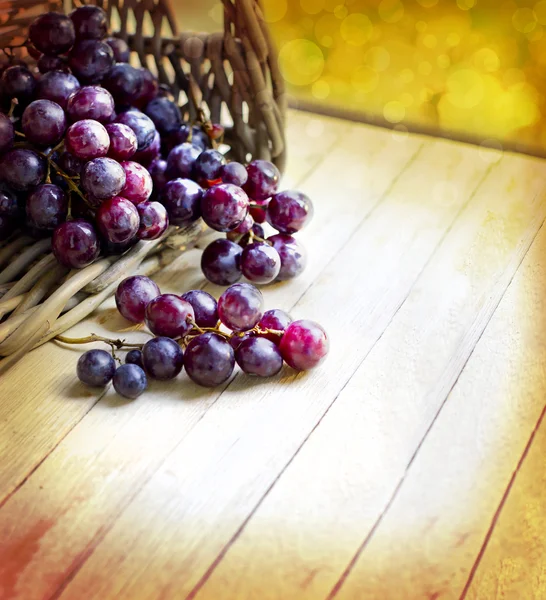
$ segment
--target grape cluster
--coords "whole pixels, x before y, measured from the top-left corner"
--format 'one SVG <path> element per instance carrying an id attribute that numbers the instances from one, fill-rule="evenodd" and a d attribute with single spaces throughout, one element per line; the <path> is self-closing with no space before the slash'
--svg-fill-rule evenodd
<path id="1" fill-rule="evenodd" d="M 78 362 L 77 372 L 80 380 L 90 386 L 103 387 L 112 379 L 115 390 L 122 396 L 135 399 L 147 388 L 147 377 L 159 380 L 173 379 L 184 369 L 191 380 L 204 387 L 214 387 L 224 384 L 231 376 L 237 363 L 245 374 L 261 377 L 270 377 L 278 374 L 285 362 L 291 367 L 300 371 L 312 369 L 322 362 L 329 350 L 328 336 L 320 325 L 308 320 L 293 321 L 289 314 L 279 309 L 264 311 L 263 296 L 259 289 L 248 283 L 236 283 L 227 288 L 217 301 L 208 293 L 202 290 L 191 290 L 180 296 L 175 294 L 162 294 L 155 282 L 145 276 L 131 276 L 121 282 L 116 293 L 116 304 L 122 316 L 134 323 L 145 323 L 155 337 L 127 353 L 125 363 L 117 368 L 113 356 L 103 350 L 91 350 L 82 355 Z M 124 343 L 118 340 L 117 347 L 123 347 Z"/>

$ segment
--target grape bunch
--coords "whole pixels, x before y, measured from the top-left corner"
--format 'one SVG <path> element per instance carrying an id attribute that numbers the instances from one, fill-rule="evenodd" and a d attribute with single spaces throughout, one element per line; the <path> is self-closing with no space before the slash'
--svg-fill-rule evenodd
<path id="1" fill-rule="evenodd" d="M 175 294 L 162 294 L 156 283 L 144 276 L 131 276 L 120 282 L 116 294 L 116 304 L 121 315 L 133 323 L 145 322 L 154 337 L 144 344 L 126 344 L 120 340 L 110 340 L 112 347 L 136 346 L 126 354 L 125 363 L 116 368 L 115 357 L 104 350 L 91 350 L 83 354 L 78 361 L 77 372 L 79 379 L 88 386 L 103 387 L 112 380 L 115 390 L 124 397 L 136 398 L 148 387 L 147 379 L 172 380 L 184 369 L 191 380 L 204 387 L 215 387 L 226 383 L 233 373 L 236 363 L 246 375 L 269 377 L 279 374 L 284 362 L 297 371 L 309 370 L 319 365 L 328 353 L 329 343 L 326 333 L 320 325 L 310 320 L 293 320 L 288 313 L 278 309 L 264 311 L 264 299 L 259 289 L 248 283 L 236 283 L 228 287 L 218 300 L 204 290 L 191 290 L 180 296 Z"/>

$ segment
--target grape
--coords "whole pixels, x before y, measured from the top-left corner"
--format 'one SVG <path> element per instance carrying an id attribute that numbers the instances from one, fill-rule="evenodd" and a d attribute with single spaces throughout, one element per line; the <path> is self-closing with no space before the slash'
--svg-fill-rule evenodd
<path id="1" fill-rule="evenodd" d="M 114 113 L 115 106 L 114 99 L 109 91 L 97 85 L 92 86 L 85 86 L 77 90 L 69 99 L 67 105 L 67 112 L 72 121 L 78 121 L 86 119 L 92 119 L 104 123 L 108 122 Z"/>
<path id="2" fill-rule="evenodd" d="M 223 136 L 225 132 L 225 128 L 221 124 L 217 123 L 213 123 L 208 126 L 206 132 L 210 140 L 219 140 Z"/>
<path id="3" fill-rule="evenodd" d="M 48 55 L 56 55 L 66 53 L 73 45 L 75 41 L 75 30 L 72 22 L 69 17 L 57 12 L 48 12 L 37 17 L 32 23 L 29 28 L 29 39 L 35 48 L 41 52 Z"/>
<path id="4" fill-rule="evenodd" d="M 14 142 L 15 134 L 13 123 L 7 115 L 0 113 L 0 154 L 4 153 L 12 147 Z"/>
<path id="5" fill-rule="evenodd" d="M 308 320 L 299 320 L 291 323 L 286 329 L 279 346 L 280 351 L 287 364 L 293 368 L 300 371 L 312 369 L 322 362 L 329 350 L 329 343 L 327 335 L 323 328 L 318 323 Z"/>
<path id="6" fill-rule="evenodd" d="M 125 173 L 126 181 L 123 189 L 121 195 L 135 204 L 146 201 L 150 196 L 152 192 L 153 186 L 152 178 L 146 168 L 134 161 L 125 161 L 120 163 Z"/>
<path id="7" fill-rule="evenodd" d="M 107 34 L 108 26 L 107 16 L 103 9 L 96 6 L 87 5 L 79 7 L 70 13 L 70 18 L 74 26 L 76 38 L 79 40 L 87 39 L 92 40 L 100 40 Z"/>
<path id="8" fill-rule="evenodd" d="M 102 81 L 102 85 L 111 93 L 115 100 L 116 104 L 124 106 L 132 104 L 133 99 L 139 96 L 142 86 L 142 76 L 141 71 L 126 63 L 120 63 L 115 65 L 107 72 Z"/>
<path id="9" fill-rule="evenodd" d="M 4 70 L 1 80 L 2 89 L 3 93 L 9 98 L 17 98 L 21 103 L 25 104 L 31 101 L 35 93 L 36 87 L 36 80 L 32 74 L 26 66 L 16 65 Z"/>
<path id="10" fill-rule="evenodd" d="M 279 309 L 273 309 L 265 312 L 258 324 L 261 329 L 269 329 L 279 331 L 284 331 L 292 321 L 291 316 Z M 264 334 L 260 334 L 260 337 L 264 337 L 279 345 L 281 337 L 278 335 L 271 333 L 266 333 Z"/>
<path id="11" fill-rule="evenodd" d="M 118 195 L 124 188 L 126 181 L 125 171 L 120 163 L 110 158 L 97 158 L 86 163 L 81 174 L 81 185 L 86 192 L 98 199 L 107 199 Z"/>
<path id="12" fill-rule="evenodd" d="M 149 165 L 154 159 L 158 157 L 161 149 L 161 139 L 159 134 L 156 130 L 152 143 L 148 147 L 141 151 L 137 151 L 133 157 L 132 157 L 134 161 L 139 163 L 145 166 Z"/>
<path id="13" fill-rule="evenodd" d="M 94 39 L 85 39 L 76 43 L 69 55 L 69 65 L 72 71 L 80 81 L 90 83 L 95 83 L 99 82 L 114 64 L 113 50 L 108 44 Z"/>
<path id="14" fill-rule="evenodd" d="M 252 229 L 253 234 L 259 238 L 264 239 L 265 235 L 263 227 L 257 223 L 253 223 L 251 230 Z M 251 242 L 251 238 L 250 234 L 245 234 L 242 238 L 238 240 L 239 245 L 244 248 Z M 231 234 L 231 232 L 227 234 L 228 239 Z"/>
<path id="15" fill-rule="evenodd" d="M 125 41 L 119 38 L 110 37 L 103 40 L 112 48 L 114 55 L 114 60 L 118 63 L 125 63 L 129 62 L 130 56 L 130 51 L 129 47 Z"/>
<path id="16" fill-rule="evenodd" d="M 142 358 L 145 370 L 151 377 L 157 380 L 166 380 L 173 379 L 179 374 L 182 369 L 184 356 L 182 350 L 177 342 L 168 337 L 157 337 L 150 340 L 143 346 L 142 353 Z"/>
<path id="17" fill-rule="evenodd" d="M 135 154 L 137 147 L 137 139 L 135 134 L 131 128 L 120 123 L 112 123 L 105 126 L 108 133 L 110 141 L 108 156 L 118 161 L 122 161 L 131 158 Z"/>
<path id="18" fill-rule="evenodd" d="M 257 284 L 266 284 L 271 282 L 278 276 L 281 266 L 281 259 L 276 249 L 267 243 L 259 242 L 255 242 L 248 245 L 243 251 L 241 259 L 241 265 L 242 271 L 246 278 L 250 281 Z"/>
<path id="19" fill-rule="evenodd" d="M 45 74 L 54 71 L 68 73 L 69 69 L 66 59 L 56 56 L 52 56 L 42 55 L 37 63 L 38 69 L 41 74 Z"/>
<path id="20" fill-rule="evenodd" d="M 265 208 L 257 207 L 252 205 L 249 209 L 249 213 L 257 224 L 265 223 L 266 219 L 266 212 Z"/>
<path id="21" fill-rule="evenodd" d="M 37 94 L 37 98 L 42 99 L 50 100 L 57 103 L 63 110 L 67 110 L 68 100 L 73 93 L 80 89 L 80 85 L 77 79 L 72 74 L 59 71 L 52 71 L 44 74 L 38 82 Z"/>
<path id="22" fill-rule="evenodd" d="M 213 149 L 209 149 L 202 152 L 197 158 L 193 167 L 193 178 L 202 185 L 220 179 L 222 171 L 222 167 L 226 164 L 226 160 L 223 154 Z"/>
<path id="23" fill-rule="evenodd" d="M 245 283 L 236 283 L 228 288 L 220 297 L 218 301 L 218 311 L 221 322 L 234 331 L 246 331 L 253 328 L 260 320 L 263 314 L 263 297 L 261 293 L 255 286 Z"/>
<path id="24" fill-rule="evenodd" d="M 233 230 L 241 224 L 248 213 L 249 203 L 248 197 L 242 189 L 232 184 L 220 184 L 212 187 L 205 192 L 201 199 L 201 210 L 203 219 L 207 225 L 218 231 L 225 232 Z"/>
<path id="25" fill-rule="evenodd" d="M 65 131 L 67 123 L 64 111 L 58 104 L 49 100 L 41 99 L 33 102 L 27 106 L 23 114 L 22 121 L 22 129 L 28 141 L 39 146 L 53 146 L 61 139 Z"/>
<path id="26" fill-rule="evenodd" d="M 152 178 L 154 192 L 157 193 L 161 192 L 167 184 L 168 180 L 166 172 L 167 170 L 167 162 L 161 158 L 157 156 L 151 163 L 148 168 L 148 170 Z"/>
<path id="27" fill-rule="evenodd" d="M 153 142 L 155 137 L 156 131 L 154 123 L 148 116 L 136 109 L 131 109 L 118 115 L 116 122 L 124 124 L 130 127 L 136 134 L 138 143 L 137 150 L 139 152 L 149 147 Z"/>
<path id="28" fill-rule="evenodd" d="M 159 84 L 156 76 L 147 69 L 145 68 L 140 68 L 142 79 L 142 84 L 139 96 L 134 100 L 133 104 L 139 108 L 145 106 L 158 95 Z"/>
<path id="29" fill-rule="evenodd" d="M 134 204 L 123 197 L 116 196 L 103 202 L 100 206 L 96 214 L 96 221 L 101 234 L 109 241 L 116 244 L 122 244 L 132 239 L 137 233 L 139 228 L 140 222 L 139 214 Z"/>
<path id="30" fill-rule="evenodd" d="M 144 368 L 142 357 L 142 352 L 138 349 L 133 349 L 128 352 L 125 358 L 125 364 L 135 364 L 140 367 Z"/>
<path id="31" fill-rule="evenodd" d="M 166 207 L 171 223 L 177 225 L 197 220 L 201 215 L 201 199 L 203 192 L 202 188 L 192 180 L 188 179 L 177 178 L 167 183 L 161 195 L 161 202 Z"/>
<path id="32" fill-rule="evenodd" d="M 4 189 L 0 189 L 0 216 L 6 217 L 11 219 L 15 219 L 19 217 L 20 213 L 20 209 L 17 197 L 13 192 Z"/>
<path id="33" fill-rule="evenodd" d="M 248 176 L 246 168 L 241 163 L 235 162 L 230 162 L 222 166 L 220 174 L 221 179 L 225 183 L 230 183 L 241 187 L 247 182 Z"/>
<path id="34" fill-rule="evenodd" d="M 83 268 L 89 265 L 95 261 L 99 254 L 100 250 L 97 234 L 90 223 L 82 219 L 75 219 L 61 224 L 54 230 L 52 241 L 52 249 L 55 256 L 60 263 L 71 268 Z"/>
<path id="35" fill-rule="evenodd" d="M 283 364 L 283 359 L 278 347 L 271 341 L 262 337 L 250 337 L 240 342 L 234 354 L 237 363 L 246 374 L 264 377 L 270 377 L 275 375 L 281 371 Z"/>
<path id="36" fill-rule="evenodd" d="M 195 322 L 199 327 L 216 327 L 218 320 L 217 302 L 212 295 L 202 290 L 190 290 L 182 295 L 181 298 L 191 304 L 194 310 Z"/>
<path id="37" fill-rule="evenodd" d="M 85 160 L 93 159 L 105 156 L 109 149 L 110 142 L 107 130 L 102 124 L 95 120 L 87 119 L 76 122 L 71 125 L 66 132 L 65 141 L 65 147 L 68 152 L 78 158 Z"/>
<path id="38" fill-rule="evenodd" d="M 241 278 L 242 274 L 240 263 L 243 250 L 239 245 L 226 239 L 218 239 L 209 244 L 202 254 L 201 261 L 201 268 L 206 278 L 212 283 L 223 286 L 235 283 Z"/>
<path id="39" fill-rule="evenodd" d="M 165 208 L 160 202 L 142 202 L 137 205 L 137 209 L 140 219 L 140 225 L 137 235 L 140 240 L 153 240 L 162 236 L 168 228 L 169 222 L 169 218 Z"/>
<path id="40" fill-rule="evenodd" d="M 279 254 L 281 261 L 281 267 L 277 279 L 282 281 L 297 277 L 302 273 L 305 268 L 307 263 L 307 254 L 303 246 L 292 236 L 285 234 L 278 234 L 268 237 L 268 239 Z"/>
<path id="41" fill-rule="evenodd" d="M 145 313 L 145 320 L 148 327 L 154 335 L 174 338 L 181 337 L 188 333 L 192 327 L 190 321 L 194 321 L 194 313 L 192 305 L 173 294 L 162 294 L 148 303 Z"/>
<path id="42" fill-rule="evenodd" d="M 222 384 L 227 381 L 233 372 L 235 362 L 233 349 L 225 339 L 216 333 L 207 332 L 196 337 L 189 342 L 184 357 L 184 365 L 187 375 L 196 383 L 205 387 L 214 387 Z"/>
<path id="43" fill-rule="evenodd" d="M 80 356 L 77 365 L 77 375 L 80 381 L 85 384 L 92 387 L 103 387 L 107 385 L 113 377 L 116 370 L 116 364 L 112 356 L 104 350 L 94 349 L 86 352 Z"/>
<path id="44" fill-rule="evenodd" d="M 170 152 L 167 158 L 167 172 L 170 178 L 173 179 L 178 177 L 185 178 L 189 178 L 192 176 L 194 164 L 201 152 L 201 149 L 189 143 L 183 143 L 173 148 Z"/>
<path id="45" fill-rule="evenodd" d="M 20 148 L 14 148 L 2 156 L 0 163 L 0 176 L 7 185 L 14 190 L 23 192 L 28 191 L 44 181 L 46 174 L 46 168 L 45 161 L 35 152 L 31 150 Z"/>
<path id="46" fill-rule="evenodd" d="M 253 229 L 254 221 L 251 215 L 247 214 L 244 220 L 233 230 L 227 234 L 229 240 L 233 233 L 237 238 L 248 233 Z M 234 241 L 236 240 L 231 240 Z"/>
<path id="47" fill-rule="evenodd" d="M 167 135 L 180 128 L 182 120 L 179 107 L 174 102 L 165 97 L 157 97 L 148 103 L 144 111 L 151 119 L 154 123 L 158 132 L 162 135 Z"/>
<path id="48" fill-rule="evenodd" d="M 267 209 L 267 219 L 271 226 L 281 233 L 292 234 L 301 230 L 304 226 L 308 224 L 313 215 L 313 206 L 311 200 L 304 194 L 300 192 L 292 190 L 288 190 L 275 194 L 269 203 Z"/>
<path id="49" fill-rule="evenodd" d="M 131 399 L 135 399 L 143 393 L 147 387 L 147 379 L 144 370 L 136 364 L 124 364 L 117 368 L 113 377 L 113 384 L 114 388 L 119 395 Z"/>
<path id="50" fill-rule="evenodd" d="M 147 277 L 138 275 L 125 278 L 118 286 L 115 296 L 116 306 L 121 315 L 132 322 L 139 323 L 144 322 L 146 305 L 152 300 L 160 295 L 160 289 L 154 281 Z"/>
<path id="51" fill-rule="evenodd" d="M 58 164 L 63 171 L 70 176 L 81 176 L 81 171 L 84 165 L 84 161 L 74 156 L 68 152 L 63 152 L 59 158 Z"/>
<path id="52" fill-rule="evenodd" d="M 256 333 L 252 331 L 245 332 L 234 332 L 231 337 L 229 341 L 230 344 L 233 349 L 236 350 L 242 342 L 253 337 L 256 337 Z"/>
<path id="53" fill-rule="evenodd" d="M 169 147 L 173 148 L 178 145 L 188 142 L 197 147 L 202 151 L 210 146 L 210 141 L 208 137 L 198 126 L 194 126 L 191 130 L 191 143 L 188 139 L 190 135 L 190 126 L 187 124 L 183 124 L 179 129 L 171 133 L 167 141 Z"/>
<path id="54" fill-rule="evenodd" d="M 41 230 L 52 230 L 65 221 L 68 209 L 68 198 L 64 191 L 56 185 L 50 184 L 43 184 L 36 187 L 29 195 L 26 202 L 26 212 L 29 223 L 32 227 Z"/>
<path id="55" fill-rule="evenodd" d="M 274 194 L 277 190 L 280 178 L 280 173 L 274 164 L 268 161 L 262 160 L 253 160 L 247 167 L 248 179 L 244 187 L 249 197 L 255 200 L 265 200 Z"/>

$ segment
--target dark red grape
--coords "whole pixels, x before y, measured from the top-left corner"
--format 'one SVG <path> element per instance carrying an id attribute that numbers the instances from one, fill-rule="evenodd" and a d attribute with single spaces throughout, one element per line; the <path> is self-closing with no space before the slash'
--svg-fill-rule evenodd
<path id="1" fill-rule="evenodd" d="M 109 45 L 101 41 L 90 39 L 85 39 L 76 43 L 69 55 L 69 65 L 72 71 L 81 82 L 92 83 L 100 82 L 104 76 L 114 64 L 113 50 Z"/>
<path id="2" fill-rule="evenodd" d="M 306 195 L 301 192 L 292 190 L 288 190 L 275 194 L 271 199 L 267 208 L 267 220 L 276 230 L 282 233 L 291 234 L 298 232 L 310 221 L 313 215 L 313 206 L 311 201 Z"/>
<path id="3" fill-rule="evenodd" d="M 161 195 L 161 202 L 166 208 L 169 215 L 170 222 L 176 225 L 197 220 L 201 215 L 201 199 L 203 192 L 202 188 L 195 182 L 189 179 L 177 178 L 167 183 Z"/>
<path id="4" fill-rule="evenodd" d="M 292 321 L 291 316 L 285 312 L 279 309 L 273 309 L 265 312 L 258 325 L 261 329 L 269 329 L 279 331 L 284 331 Z M 271 333 L 264 334 L 260 334 L 260 337 L 265 337 L 278 345 L 280 342 L 281 336 Z"/>
<path id="5" fill-rule="evenodd" d="M 118 244 L 122 244 L 129 241 L 137 234 L 140 222 L 138 211 L 133 203 L 122 197 L 117 196 L 104 201 L 100 206 L 96 214 L 96 221 L 99 229 L 104 238 L 113 243 Z"/>
<path id="6" fill-rule="evenodd" d="M 108 153 L 108 157 L 112 158 L 118 161 L 122 161 L 130 159 L 135 154 L 137 147 L 137 139 L 135 134 L 131 128 L 120 123 L 110 123 L 105 126 L 110 139 L 110 145 Z"/>
<path id="7" fill-rule="evenodd" d="M 23 114 L 22 121 L 22 129 L 28 141 L 39 146 L 54 146 L 62 137 L 66 129 L 67 124 L 64 110 L 56 103 L 52 101 L 44 99 L 40 99 L 33 102 L 27 106 Z"/>
<path id="8" fill-rule="evenodd" d="M 190 303 L 194 309 L 195 323 L 200 327 L 216 327 L 219 317 L 218 318 L 217 302 L 211 294 L 202 290 L 191 290 L 181 295 L 182 299 Z"/>
<path id="9" fill-rule="evenodd" d="M 14 193 L 8 190 L 4 189 L 0 189 L 0 215 L 12 219 L 17 219 L 20 215 L 20 209 L 17 197 Z"/>
<path id="10" fill-rule="evenodd" d="M 201 152 L 201 149 L 189 143 L 183 143 L 173 148 L 170 152 L 167 158 L 167 171 L 169 178 L 189 178 L 192 176 L 194 164 Z"/>
<path id="11" fill-rule="evenodd" d="M 258 284 L 266 284 L 271 282 L 278 276 L 281 266 L 281 259 L 276 249 L 267 243 L 259 242 L 255 242 L 246 246 L 241 257 L 241 266 L 244 276 L 253 283 Z"/>
<path id="12" fill-rule="evenodd" d="M 144 370 L 139 366 L 135 364 L 124 364 L 117 368 L 113 377 L 113 384 L 114 388 L 118 394 L 126 398 L 135 399 L 143 393 L 147 387 L 147 379 Z"/>
<path id="13" fill-rule="evenodd" d="M 167 169 L 167 162 L 160 157 L 156 157 L 147 168 L 152 178 L 153 184 L 153 190 L 156 195 L 163 190 L 168 181 L 168 178 L 166 173 Z"/>
<path id="14" fill-rule="evenodd" d="M 118 286 L 115 296 L 116 306 L 121 315 L 132 322 L 139 323 L 144 322 L 146 305 L 152 300 L 160 295 L 160 289 L 154 281 L 147 277 L 138 275 L 125 278 Z"/>
<path id="15" fill-rule="evenodd" d="M 52 249 L 55 256 L 60 263 L 66 266 L 79 269 L 87 266 L 94 262 L 99 255 L 100 249 L 98 238 L 95 231 L 90 223 L 82 219 L 75 219 L 61 224 L 54 230 L 52 241 Z"/>
<path id="16" fill-rule="evenodd" d="M 255 286 L 245 283 L 236 283 L 225 290 L 218 300 L 218 311 L 220 319 L 223 324 L 234 331 L 246 331 L 253 328 L 259 321 L 263 314 L 263 307 L 264 303 L 262 294 Z"/>
<path id="17" fill-rule="evenodd" d="M 135 204 L 148 200 L 152 192 L 153 186 L 152 178 L 146 168 L 138 163 L 133 161 L 125 161 L 120 163 L 125 173 L 126 181 L 123 189 L 121 195 Z"/>
<path id="18" fill-rule="evenodd" d="M 225 132 L 225 128 L 221 124 L 217 123 L 213 123 L 205 126 L 206 132 L 210 140 L 220 140 Z"/>
<path id="19" fill-rule="evenodd" d="M 15 136 L 15 132 L 13 124 L 11 120 L 6 114 L 0 113 L 0 155 L 10 149 L 13 145 Z"/>
<path id="20" fill-rule="evenodd" d="M 151 118 L 155 125 L 158 132 L 162 135 L 167 135 L 180 128 L 182 121 L 180 110 L 176 103 L 165 97 L 156 97 L 148 103 L 143 112 Z"/>
<path id="21" fill-rule="evenodd" d="M 85 164 L 83 160 L 78 158 L 74 156 L 68 152 L 63 152 L 59 158 L 58 164 L 63 171 L 70 176 L 80 176 L 82 169 Z"/>
<path id="22" fill-rule="evenodd" d="M 193 178 L 202 185 L 205 185 L 209 182 L 220 180 L 222 171 L 222 167 L 226 164 L 226 160 L 223 154 L 216 150 L 212 149 L 209 149 L 202 152 L 197 158 L 193 167 Z"/>
<path id="23" fill-rule="evenodd" d="M 112 379 L 116 370 L 116 363 L 112 356 L 104 350 L 94 349 L 86 352 L 80 356 L 77 365 L 77 375 L 80 381 L 86 385 L 93 387 L 105 387 Z"/>
<path id="24" fill-rule="evenodd" d="M 261 337 L 249 337 L 238 345 L 234 355 L 237 363 L 246 374 L 262 377 L 270 377 L 275 375 L 281 371 L 283 364 L 283 358 L 276 344 L 268 339 Z"/>
<path id="25" fill-rule="evenodd" d="M 139 163 L 147 167 L 154 159 L 158 157 L 161 147 L 161 139 L 159 134 L 156 130 L 152 143 L 148 147 L 141 151 L 137 151 L 133 157 L 132 157 L 134 161 Z"/>
<path id="26" fill-rule="evenodd" d="M 111 93 L 115 100 L 116 104 L 123 106 L 127 106 L 131 105 L 134 98 L 139 96 L 143 82 L 141 71 L 126 63 L 117 63 L 105 75 L 101 84 Z"/>
<path id="27" fill-rule="evenodd" d="M 104 126 L 96 120 L 86 119 L 77 122 L 71 125 L 66 132 L 65 141 L 65 149 L 74 156 L 83 160 L 88 160 L 106 156 L 109 149 L 110 141 L 108 133 Z"/>
<path id="28" fill-rule="evenodd" d="M 247 182 L 248 176 L 246 168 L 241 163 L 235 162 L 230 162 L 222 166 L 220 177 L 224 183 L 230 183 L 241 187 Z"/>
<path id="29" fill-rule="evenodd" d="M 107 34 L 108 26 L 107 16 L 104 10 L 99 7 L 91 5 L 79 7 L 70 13 L 70 18 L 74 26 L 75 33 L 77 40 L 82 40 L 86 39 L 93 40 L 101 40 Z"/>
<path id="30" fill-rule="evenodd" d="M 257 224 L 265 223 L 266 219 L 266 209 L 258 206 L 251 206 L 249 209 L 249 213 Z"/>
<path id="31" fill-rule="evenodd" d="M 312 369 L 322 362 L 329 350 L 329 343 L 327 335 L 323 328 L 318 323 L 308 320 L 299 320 L 291 323 L 286 329 L 279 346 L 283 358 L 288 365 L 295 369 L 300 371 Z"/>
<path id="32" fill-rule="evenodd" d="M 169 224 L 169 219 L 166 208 L 160 203 L 155 201 L 153 202 L 141 202 L 136 206 L 140 219 L 140 225 L 137 235 L 140 240 L 153 240 L 159 238 L 164 234 Z"/>
<path id="33" fill-rule="evenodd" d="M 50 100 L 60 105 L 63 110 L 67 110 L 68 101 L 71 95 L 75 92 L 80 89 L 80 83 L 72 74 L 59 71 L 52 71 L 44 74 L 38 81 L 37 98 L 42 99 Z"/>
<path id="34" fill-rule="evenodd" d="M 208 245 L 204 251 L 201 258 L 201 268 L 206 278 L 212 283 L 223 286 L 235 283 L 242 277 L 242 273 L 240 264 L 243 250 L 240 245 L 226 239 L 217 239 Z"/>
<path id="35" fill-rule="evenodd" d="M 84 191 L 98 199 L 107 199 L 118 195 L 124 188 L 126 181 L 125 171 L 120 163 L 110 158 L 97 158 L 86 163 L 81 174 L 81 185 Z"/>
<path id="36" fill-rule="evenodd" d="M 75 92 L 69 99 L 67 105 L 67 112 L 72 121 L 79 121 L 85 119 L 92 119 L 103 123 L 107 123 L 114 113 L 115 106 L 114 99 L 109 91 L 97 85 L 92 86 L 85 86 Z"/>
<path id="37" fill-rule="evenodd" d="M 41 230 L 52 230 L 65 221 L 68 209 L 68 199 L 66 194 L 61 188 L 56 185 L 50 184 L 43 184 L 38 186 L 28 195 L 26 203 L 26 212 L 29 223 L 32 227 Z"/>
<path id="38" fill-rule="evenodd" d="M 68 16 L 55 12 L 48 12 L 37 17 L 32 23 L 29 28 L 29 39 L 35 48 L 44 54 L 52 56 L 65 53 L 72 47 L 75 41 L 75 30 L 72 22 Z"/>
<path id="39" fill-rule="evenodd" d="M 32 100 L 35 94 L 37 84 L 35 78 L 26 66 L 16 65 L 5 69 L 0 80 L 3 94 L 9 98 L 17 98 L 22 104 L 26 104 Z"/>
<path id="40" fill-rule="evenodd" d="M 232 184 L 222 184 L 216 185 L 205 191 L 201 199 L 201 211 L 203 219 L 207 225 L 218 231 L 223 232 L 231 231 L 240 225 L 246 217 L 249 206 L 249 202 L 248 197 L 242 189 Z"/>
<path id="41" fill-rule="evenodd" d="M 281 267 L 277 279 L 281 281 L 291 279 L 300 275 L 306 267 L 307 261 L 307 254 L 305 248 L 292 236 L 285 234 L 276 234 L 268 238 L 268 240 L 278 252 L 281 260 Z"/>
<path id="42" fill-rule="evenodd" d="M 14 190 L 23 192 L 28 191 L 44 181 L 46 174 L 46 165 L 44 160 L 35 152 L 31 150 L 20 148 L 14 148 L 3 155 L 0 161 L 0 176 L 7 185 Z"/>
<path id="43" fill-rule="evenodd" d="M 245 192 L 254 200 L 264 200 L 270 197 L 277 191 L 280 179 L 280 174 L 276 166 L 271 162 L 263 160 L 253 160 L 247 167 L 248 180 L 244 186 Z"/>
<path id="44" fill-rule="evenodd" d="M 141 350 L 137 349 L 133 349 L 126 354 L 125 361 L 126 364 L 135 364 L 143 369 L 144 367 L 142 359 L 142 354 Z"/>
<path id="45" fill-rule="evenodd" d="M 233 349 L 225 339 L 216 333 L 207 332 L 198 336 L 191 340 L 186 349 L 184 357 L 184 367 L 189 377 L 197 384 L 206 387 L 214 387 L 225 383 L 233 373 L 235 362 Z"/>
<path id="46" fill-rule="evenodd" d="M 143 108 L 152 100 L 156 97 L 158 93 L 159 83 L 156 76 L 147 69 L 145 68 L 140 68 L 142 79 L 142 86 L 138 97 L 132 103 L 138 108 Z"/>
<path id="47" fill-rule="evenodd" d="M 192 327 L 191 323 L 194 319 L 194 313 L 192 305 L 173 294 L 162 294 L 148 303 L 145 313 L 145 320 L 148 327 L 154 335 L 175 338 L 181 337 L 188 333 Z"/>
<path id="48" fill-rule="evenodd" d="M 179 374 L 182 369 L 184 356 L 179 344 L 169 337 L 157 337 L 146 342 L 142 349 L 142 358 L 145 370 L 148 375 L 154 379 L 159 380 L 168 380 L 173 379 Z"/>
<path id="49" fill-rule="evenodd" d="M 116 122 L 124 124 L 130 127 L 136 133 L 138 145 L 137 151 L 142 151 L 149 147 L 153 143 L 156 133 L 157 133 L 153 121 L 146 115 L 140 111 L 135 109 L 132 109 L 121 113 L 116 117 Z"/>

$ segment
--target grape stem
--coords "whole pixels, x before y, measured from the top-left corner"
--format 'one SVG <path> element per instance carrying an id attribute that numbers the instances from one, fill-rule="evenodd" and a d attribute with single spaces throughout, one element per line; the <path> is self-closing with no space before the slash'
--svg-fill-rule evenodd
<path id="1" fill-rule="evenodd" d="M 94 334 L 90 334 L 89 336 L 78 338 L 70 338 L 65 336 L 59 335 L 55 337 L 57 341 L 68 344 L 85 344 L 99 342 L 103 342 L 109 345 L 114 349 L 129 348 L 134 348 L 141 349 L 144 344 L 142 343 L 131 343 L 121 339 L 114 339 L 108 338 Z"/>

